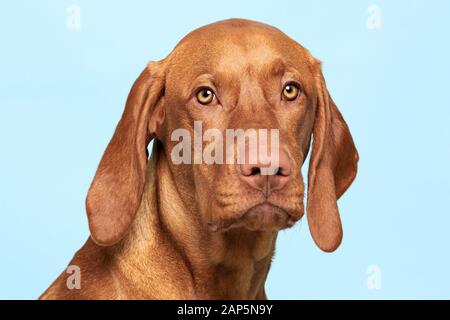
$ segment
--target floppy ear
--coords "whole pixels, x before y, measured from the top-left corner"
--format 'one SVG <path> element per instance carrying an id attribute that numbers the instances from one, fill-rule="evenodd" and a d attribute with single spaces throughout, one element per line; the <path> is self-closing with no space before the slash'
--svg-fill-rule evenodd
<path id="1" fill-rule="evenodd" d="M 86 205 L 90 231 L 92 239 L 99 245 L 112 245 L 122 239 L 131 224 L 140 204 L 145 182 L 147 158 L 147 147 L 163 117 L 162 103 L 161 98 L 163 94 L 164 84 L 160 63 L 151 62 L 136 80 L 129 94 L 123 114 L 114 134 L 105 151 L 98 167 L 93 181 L 87 194 Z"/>
<path id="2" fill-rule="evenodd" d="M 344 193 L 354 180 L 357 170 L 358 154 L 348 127 L 337 107 L 328 93 L 319 63 L 315 77 L 317 92 L 317 106 L 313 131 L 313 148 L 309 166 L 308 181 L 308 196 L 307 211 L 309 227 L 314 241 L 323 251 L 330 252 L 335 250 L 342 241 L 342 228 L 337 204 L 337 200 Z"/>

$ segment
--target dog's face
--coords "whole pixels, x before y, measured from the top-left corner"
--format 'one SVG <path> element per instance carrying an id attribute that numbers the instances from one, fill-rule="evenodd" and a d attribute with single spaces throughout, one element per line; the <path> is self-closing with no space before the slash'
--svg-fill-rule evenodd
<path id="1" fill-rule="evenodd" d="M 313 133 L 314 142 L 309 171 L 308 212 L 310 227 L 316 242 L 323 250 L 332 251 L 339 245 L 342 233 L 336 200 L 348 188 L 356 173 L 357 153 L 347 126 L 327 92 L 318 61 L 313 58 L 307 50 L 275 28 L 254 22 L 242 20 L 229 20 L 201 28 L 186 36 L 166 59 L 152 64 L 143 72 L 131 91 L 123 117 L 101 162 L 87 201 L 91 230 L 97 242 L 109 244 L 120 238 L 136 211 L 145 181 L 145 151 L 140 149 L 148 144 L 150 136 L 157 138 L 177 184 L 196 200 L 193 204 L 201 214 L 205 227 L 216 232 L 238 227 L 254 230 L 277 230 L 292 226 L 304 213 L 304 184 L 300 169 L 307 155 Z M 125 220 L 122 214 L 105 230 L 105 219 L 94 213 L 102 210 L 101 191 L 112 186 L 128 192 L 114 204 L 129 213 Z M 180 129 L 190 137 L 189 150 L 178 151 Z M 119 185 L 117 176 L 130 177 L 130 171 L 132 179 Z M 130 167 L 128 172 L 118 172 L 119 163 L 121 167 Z M 244 132 L 243 141 L 232 136 Z M 190 161 L 179 162 L 179 156 Z M 267 136 L 260 136 L 263 130 Z M 238 143 L 227 144 L 231 140 Z M 222 142 L 216 143 L 221 136 Z"/>
<path id="2" fill-rule="evenodd" d="M 278 169 L 271 174 L 263 175 L 260 161 L 250 161 L 250 157 L 237 161 L 238 152 L 234 152 L 231 163 L 200 163 L 174 164 L 171 158 L 171 168 L 176 177 L 194 180 L 198 203 L 205 224 L 213 230 L 222 231 L 228 228 L 242 226 L 254 230 L 280 229 L 291 226 L 303 215 L 303 196 L 304 188 L 300 169 L 308 150 L 314 119 L 316 95 L 313 72 L 316 63 L 303 48 L 273 28 L 237 23 L 218 24 L 198 30 L 184 38 L 166 62 L 166 77 L 164 97 L 165 118 L 160 138 L 168 156 L 179 141 L 172 141 L 172 132 L 179 128 L 189 129 L 190 137 L 194 136 L 194 121 L 201 123 L 203 134 L 210 129 L 218 130 L 224 138 L 229 129 L 240 129 L 259 133 L 264 128 L 270 136 L 270 129 L 279 129 L 279 137 L 278 156 Z M 246 151 L 254 154 L 254 159 L 258 160 L 259 138 L 255 149 Z M 223 158 L 231 152 L 223 144 Z M 204 150 L 212 141 L 203 141 Z M 248 139 L 245 148 L 252 149 Z"/>

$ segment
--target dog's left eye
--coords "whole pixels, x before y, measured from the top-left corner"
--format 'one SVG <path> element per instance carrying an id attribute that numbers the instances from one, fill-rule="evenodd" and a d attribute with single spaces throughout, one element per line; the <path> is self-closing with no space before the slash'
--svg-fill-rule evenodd
<path id="1" fill-rule="evenodd" d="M 300 92 L 300 90 L 299 86 L 295 84 L 289 83 L 284 86 L 282 93 L 284 98 L 289 101 L 295 100 L 298 96 Z"/>
<path id="2" fill-rule="evenodd" d="M 204 105 L 210 104 L 213 100 L 215 97 L 215 95 L 211 88 L 202 88 L 197 92 L 196 97 L 198 102 Z"/>

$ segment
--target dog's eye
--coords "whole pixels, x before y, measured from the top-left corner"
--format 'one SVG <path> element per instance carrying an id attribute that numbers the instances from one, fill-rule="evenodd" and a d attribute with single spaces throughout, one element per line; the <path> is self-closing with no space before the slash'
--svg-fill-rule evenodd
<path id="1" fill-rule="evenodd" d="M 203 104 L 204 105 L 210 104 L 213 100 L 215 96 L 214 92 L 209 88 L 202 88 L 197 92 L 196 97 L 199 103 Z"/>
<path id="2" fill-rule="evenodd" d="M 289 83 L 291 84 L 286 84 L 283 89 L 282 93 L 285 99 L 289 101 L 295 100 L 298 96 L 300 92 L 300 87 L 295 84 Z"/>

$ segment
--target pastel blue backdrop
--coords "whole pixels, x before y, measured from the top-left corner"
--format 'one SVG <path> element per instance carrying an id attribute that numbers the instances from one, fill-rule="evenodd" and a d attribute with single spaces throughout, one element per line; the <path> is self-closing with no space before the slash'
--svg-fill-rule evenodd
<path id="1" fill-rule="evenodd" d="M 360 1 L 210 1 L 30 1 L 4 1 L 0 11 L 0 216 L 0 299 L 35 299 L 63 271 L 74 253 L 89 236 L 84 206 L 85 195 L 103 151 L 122 112 L 125 100 L 132 83 L 148 61 L 164 58 L 182 36 L 195 28 L 214 21 L 232 17 L 254 19 L 276 26 L 311 50 L 316 57 L 322 60 L 329 89 L 349 124 L 360 153 L 359 176 L 340 202 L 345 238 L 340 248 L 332 254 L 323 253 L 313 244 L 306 221 L 279 235 L 276 257 L 267 282 L 268 297 L 277 299 L 346 298 L 364 299 L 397 298 L 450 298 L 450 88 L 449 1 Z M 66 25 L 69 14 L 65 11 L 73 3 L 81 8 L 81 30 L 70 30 Z M 367 25 L 370 4 L 381 10 L 381 29 L 370 29 Z M 368 286 L 374 278 L 371 265 L 381 272 L 375 274 L 378 286 Z"/>

